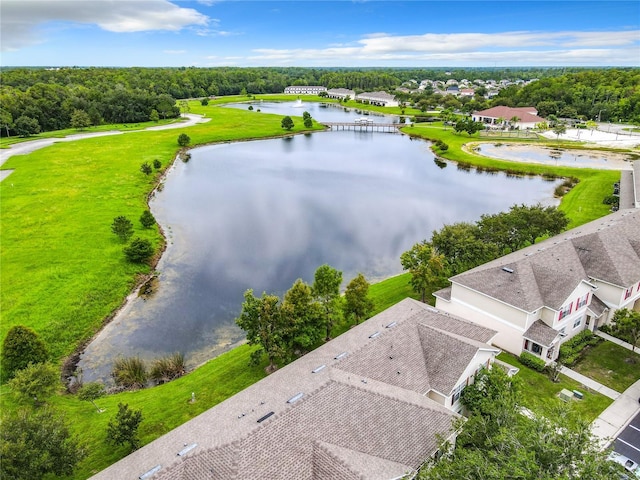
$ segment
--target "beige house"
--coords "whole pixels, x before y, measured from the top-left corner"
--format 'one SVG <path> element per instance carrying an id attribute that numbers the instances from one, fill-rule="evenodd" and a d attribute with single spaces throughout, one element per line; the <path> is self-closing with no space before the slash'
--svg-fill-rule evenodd
<path id="1" fill-rule="evenodd" d="M 450 278 L 451 286 L 435 293 L 437 308 L 470 320 L 482 326 L 498 331 L 493 344 L 516 355 L 528 351 L 549 362 L 557 358 L 560 344 L 585 329 L 593 330 L 597 326 L 607 323 L 616 309 L 627 308 L 640 310 L 640 210 L 624 210 L 584 225 Z"/>
<path id="2" fill-rule="evenodd" d="M 516 108 L 504 106 L 498 106 L 485 110 L 472 113 L 472 120 L 476 122 L 480 122 L 491 128 L 505 128 L 509 126 L 519 129 L 535 129 L 537 124 L 545 122 L 545 120 L 537 115 L 537 110 L 533 107 L 518 107 Z M 519 120 L 515 121 L 516 117 Z"/>
<path id="3" fill-rule="evenodd" d="M 395 96 L 383 91 L 379 91 L 375 92 L 364 92 L 356 95 L 355 100 L 363 103 L 367 103 L 373 105 L 387 107 L 394 107 L 399 105 L 398 101 L 396 100 Z"/>
<path id="4" fill-rule="evenodd" d="M 499 350 L 490 345 L 495 331 L 455 317 L 411 299 L 405 299 L 186 423 L 96 475 L 94 479 L 213 480 L 365 479 L 377 480 L 411 478 L 425 461 L 438 452 L 439 438 L 456 440 L 451 423 L 461 409 L 459 397 L 480 367 L 490 365 Z"/>
<path id="5" fill-rule="evenodd" d="M 338 99 L 343 100 L 348 97 L 350 99 L 355 99 L 355 91 L 349 89 L 341 88 L 331 89 L 327 90 L 327 94 L 328 98 Z"/>

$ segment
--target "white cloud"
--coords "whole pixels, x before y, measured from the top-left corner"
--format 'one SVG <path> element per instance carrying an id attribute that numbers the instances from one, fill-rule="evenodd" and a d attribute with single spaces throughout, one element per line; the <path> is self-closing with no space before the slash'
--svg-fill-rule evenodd
<path id="1" fill-rule="evenodd" d="M 578 32 L 573 31 L 555 32 L 520 31 L 488 34 L 483 33 L 427 34 L 422 35 L 396 36 L 378 33 L 367 35 L 351 45 L 334 45 L 319 49 L 255 49 L 247 60 L 264 64 L 271 62 L 281 65 L 291 64 L 342 65 L 358 60 L 360 65 L 378 65 L 393 63 L 407 65 L 417 64 L 444 65 L 491 65 L 498 63 L 505 65 L 522 65 L 534 63 L 540 65 L 556 65 L 565 63 L 589 65 L 637 65 L 640 54 L 640 30 L 620 31 Z"/>
<path id="2" fill-rule="evenodd" d="M 8 51 L 43 42 L 38 28 L 50 22 L 66 22 L 97 25 L 104 30 L 118 33 L 160 30 L 177 31 L 191 25 L 206 26 L 209 22 L 208 17 L 191 8 L 184 8 L 164 0 L 88 0 L 84 1 L 70 0 L 3 0 L 0 7 L 2 50 Z"/>

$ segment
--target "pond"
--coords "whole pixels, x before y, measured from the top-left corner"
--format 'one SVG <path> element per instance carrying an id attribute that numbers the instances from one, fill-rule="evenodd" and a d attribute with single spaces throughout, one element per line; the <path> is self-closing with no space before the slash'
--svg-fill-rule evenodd
<path id="1" fill-rule="evenodd" d="M 112 361 L 119 355 L 154 359 L 180 350 L 191 368 L 243 341 L 243 333 L 235 324 L 246 288 L 258 295 L 265 291 L 282 295 L 298 277 L 311 284 L 316 267 L 326 263 L 342 271 L 345 284 L 361 271 L 371 283 L 402 272 L 399 255 L 446 223 L 477 220 L 481 214 L 503 211 L 515 203 L 556 203 L 552 194 L 557 183 L 534 177 L 510 177 L 502 173 L 478 173 L 435 160 L 427 142 L 392 133 L 333 131 L 258 141 L 221 144 L 193 149 L 190 162 L 175 161 L 163 188 L 151 202 L 152 211 L 165 230 L 169 245 L 158 266 L 159 279 L 155 293 L 146 299 L 135 296 L 86 349 L 79 364 L 87 381 L 108 379 Z"/>
<path id="2" fill-rule="evenodd" d="M 475 153 L 493 158 L 526 163 L 538 163 L 550 165 L 583 168 L 624 170 L 632 170 L 632 162 L 635 158 L 633 154 L 628 154 L 602 151 L 555 148 L 546 146 L 522 144 L 500 143 L 477 143 L 471 147 Z"/>

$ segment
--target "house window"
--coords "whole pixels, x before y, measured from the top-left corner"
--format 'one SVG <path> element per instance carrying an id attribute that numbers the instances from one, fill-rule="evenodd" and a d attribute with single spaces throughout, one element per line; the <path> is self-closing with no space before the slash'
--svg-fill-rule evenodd
<path id="1" fill-rule="evenodd" d="M 626 300 L 627 299 L 632 295 L 633 288 L 630 288 L 626 290 L 624 299 Z"/>
<path id="2" fill-rule="evenodd" d="M 542 346 L 541 346 L 536 343 L 532 342 L 531 345 L 531 351 L 536 354 L 540 355 L 542 352 Z"/>
<path id="3" fill-rule="evenodd" d="M 580 317 L 574 321 L 573 327 L 574 329 L 579 327 L 581 325 L 582 321 L 582 317 Z"/>
<path id="4" fill-rule="evenodd" d="M 577 309 L 587 305 L 589 298 L 589 293 L 587 293 L 587 294 L 579 299 L 577 303 Z"/>
<path id="5" fill-rule="evenodd" d="M 570 303 L 570 304 L 562 308 L 562 309 L 559 313 L 559 317 L 558 319 L 559 321 L 566 317 L 567 316 L 572 312 L 572 309 L 573 303 Z"/>
<path id="6" fill-rule="evenodd" d="M 464 382 L 455 388 L 453 392 L 452 399 L 452 406 L 460 397 L 462 392 L 466 386 Z"/>

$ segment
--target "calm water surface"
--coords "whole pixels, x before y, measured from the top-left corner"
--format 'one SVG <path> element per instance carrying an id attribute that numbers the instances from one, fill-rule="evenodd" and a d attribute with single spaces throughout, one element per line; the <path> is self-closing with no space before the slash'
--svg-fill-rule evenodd
<path id="1" fill-rule="evenodd" d="M 168 248 L 159 265 L 160 279 L 157 291 L 148 299 L 134 298 L 87 348 L 80 362 L 85 381 L 107 379 L 114 357 L 137 355 L 150 360 L 177 351 L 184 353 L 190 366 L 203 362 L 243 340 L 243 332 L 234 325 L 246 289 L 281 294 L 298 278 L 312 283 L 314 270 L 325 262 L 344 272 L 345 284 L 360 271 L 372 282 L 401 272 L 400 254 L 446 223 L 477 220 L 481 214 L 505 210 L 515 203 L 554 203 L 552 196 L 556 183 L 536 178 L 510 178 L 502 174 L 481 174 L 458 169 L 454 164 L 436 164 L 428 143 L 397 134 L 340 131 L 316 133 L 281 139 L 216 145 L 194 149 L 189 163 L 177 162 L 169 174 L 164 189 L 156 195 L 150 206 L 168 236 Z"/>

